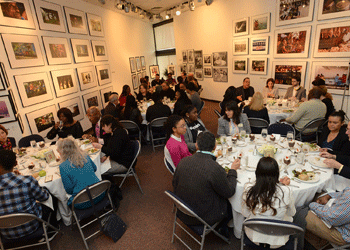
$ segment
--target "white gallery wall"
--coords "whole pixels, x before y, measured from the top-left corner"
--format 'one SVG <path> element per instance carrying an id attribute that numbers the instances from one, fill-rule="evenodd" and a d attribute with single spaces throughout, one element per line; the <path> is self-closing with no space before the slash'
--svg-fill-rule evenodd
<path id="1" fill-rule="evenodd" d="M 210 54 L 214 52 L 228 51 L 228 82 L 214 82 L 212 78 L 204 78 L 204 80 L 199 82 L 204 88 L 201 96 L 208 99 L 222 101 L 225 90 L 230 86 L 241 87 L 244 77 L 250 77 L 252 86 L 258 91 L 262 91 L 268 78 L 273 77 L 272 70 L 272 65 L 273 61 L 286 62 L 300 61 L 307 62 L 305 81 L 305 87 L 307 90 L 311 88 L 311 68 L 313 62 L 330 62 L 345 61 L 349 62 L 350 57 L 334 58 L 315 58 L 313 55 L 316 42 L 316 28 L 318 24 L 335 23 L 342 21 L 350 21 L 350 16 L 340 18 L 318 21 L 317 17 L 320 0 L 315 1 L 312 21 L 289 25 L 280 26 L 276 27 L 276 0 L 216 0 L 209 6 L 203 6 L 195 9 L 195 11 L 188 11 L 184 12 L 179 16 L 174 15 L 174 28 L 177 56 L 177 64 L 182 65 L 182 51 L 191 49 L 198 50 L 202 50 L 204 54 Z M 270 36 L 269 51 L 267 55 L 251 55 L 251 54 L 239 56 L 245 58 L 268 58 L 267 75 L 258 75 L 250 74 L 249 69 L 247 74 L 234 74 L 232 67 L 233 55 L 232 49 L 233 45 L 233 20 L 259 15 L 265 13 L 271 13 L 271 17 L 270 32 L 257 35 L 250 35 L 236 37 L 237 39 L 264 36 Z M 309 53 L 307 58 L 279 59 L 275 59 L 273 51 L 275 44 L 274 34 L 276 29 L 287 29 L 295 27 L 305 27 L 311 25 L 311 33 Z M 339 109 L 341 105 L 342 95 L 337 95 L 333 94 L 335 108 Z M 349 92 L 348 91 L 343 108 L 350 117 L 349 101 Z"/>
<path id="2" fill-rule="evenodd" d="M 154 50 L 154 41 L 152 24 L 126 16 L 80 0 L 56 0 L 51 2 L 60 5 L 63 12 L 63 6 L 77 9 L 86 13 L 94 14 L 102 17 L 104 33 L 104 37 L 99 37 L 87 35 L 72 34 L 68 32 L 65 19 L 66 33 L 61 33 L 52 31 L 40 30 L 34 7 L 32 0 L 29 0 L 31 10 L 36 28 L 36 30 L 12 27 L 0 26 L 0 34 L 14 34 L 33 35 L 38 36 L 45 63 L 45 66 L 12 69 L 9 63 L 3 42 L 0 43 L 0 61 L 4 63 L 5 67 L 18 109 L 19 116 L 23 122 L 24 130 L 23 135 L 17 122 L 3 124 L 9 131 L 9 136 L 15 137 L 17 141 L 23 136 L 31 134 L 30 126 L 27 121 L 26 114 L 47 107 L 51 105 L 55 105 L 57 110 L 59 109 L 58 103 L 77 97 L 79 97 L 83 106 L 83 112 L 85 115 L 85 108 L 83 102 L 82 96 L 87 93 L 95 92 L 113 85 L 113 91 L 120 93 L 124 84 L 128 84 L 132 88 L 131 76 L 129 62 L 129 57 L 145 56 L 146 66 L 146 74 L 149 74 L 148 66 L 156 64 L 156 60 Z M 108 64 L 110 65 L 111 83 L 102 86 L 98 85 L 96 87 L 61 97 L 56 97 L 53 85 L 52 85 L 53 99 L 45 102 L 27 107 L 23 108 L 17 88 L 14 76 L 42 72 L 47 72 L 49 76 L 50 85 L 52 82 L 50 71 L 68 69 L 75 69 L 92 65 L 94 66 Z M 53 65 L 48 65 L 48 63 L 43 45 L 42 36 L 57 37 L 61 37 L 68 38 L 70 44 L 71 38 L 105 41 L 109 58 L 108 61 L 78 63 L 74 63 L 74 57 L 71 64 Z M 91 125 L 86 117 L 81 122 L 84 130 L 88 129 Z M 7 90 L 0 92 L 0 95 L 7 95 Z M 73 56 L 72 46 L 69 45 L 70 50 Z"/>

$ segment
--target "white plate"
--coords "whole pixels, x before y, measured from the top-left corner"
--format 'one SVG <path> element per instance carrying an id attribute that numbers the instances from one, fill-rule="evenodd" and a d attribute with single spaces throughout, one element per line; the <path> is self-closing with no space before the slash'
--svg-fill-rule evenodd
<path id="1" fill-rule="evenodd" d="M 312 165 L 316 167 L 325 168 L 329 169 L 328 168 L 327 165 L 323 162 L 325 159 L 325 158 L 317 156 L 313 156 L 315 157 L 308 157 L 308 162 Z"/>
<path id="2" fill-rule="evenodd" d="M 312 180 L 305 181 L 300 179 L 296 177 L 294 177 L 297 181 L 295 182 L 308 183 L 316 183 L 320 180 L 320 176 L 319 174 L 315 174 L 315 178 Z"/>
<path id="3" fill-rule="evenodd" d="M 84 150 L 88 155 L 92 155 L 96 154 L 100 152 L 100 149 L 97 149 L 97 151 L 93 152 L 90 151 L 94 148 L 89 148 Z"/>
<path id="4" fill-rule="evenodd" d="M 248 166 L 244 166 L 243 168 L 248 171 L 253 172 L 257 171 L 256 170 L 256 168 Z"/>
<path id="5" fill-rule="evenodd" d="M 239 147 L 243 147 L 247 146 L 247 143 L 243 141 L 238 141 L 236 145 Z"/>

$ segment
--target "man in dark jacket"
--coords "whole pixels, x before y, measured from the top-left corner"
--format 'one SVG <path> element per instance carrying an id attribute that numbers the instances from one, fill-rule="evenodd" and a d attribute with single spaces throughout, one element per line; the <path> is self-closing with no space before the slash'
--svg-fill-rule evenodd
<path id="1" fill-rule="evenodd" d="M 237 88 L 236 91 L 237 99 L 241 102 L 247 100 L 254 95 L 255 92 L 253 87 L 250 86 L 250 79 L 251 78 L 247 77 L 243 79 L 243 84 L 242 86 Z"/>
<path id="2" fill-rule="evenodd" d="M 115 93 L 109 96 L 109 102 L 107 106 L 105 107 L 104 114 L 102 115 L 107 115 L 107 114 L 111 115 L 116 118 L 120 118 L 120 110 L 119 101 L 119 97 L 117 93 Z"/>
<path id="3" fill-rule="evenodd" d="M 155 94 L 153 98 L 155 104 L 151 106 L 147 109 L 146 116 L 146 120 L 149 122 L 157 118 L 164 117 L 169 117 L 171 114 L 171 108 L 170 110 L 169 106 L 165 105 L 162 103 L 162 99 L 160 98 L 159 94 Z"/>

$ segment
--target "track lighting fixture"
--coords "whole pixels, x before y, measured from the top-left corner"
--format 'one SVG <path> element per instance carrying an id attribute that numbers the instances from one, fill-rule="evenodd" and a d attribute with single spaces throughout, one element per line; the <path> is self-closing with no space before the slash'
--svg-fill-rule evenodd
<path id="1" fill-rule="evenodd" d="M 206 5 L 208 5 L 208 6 L 212 4 L 213 2 L 213 0 L 206 0 L 205 3 L 206 1 Z"/>
<path id="2" fill-rule="evenodd" d="M 189 8 L 192 12 L 193 10 L 194 12 L 195 6 L 194 0 L 191 0 L 189 3 Z"/>

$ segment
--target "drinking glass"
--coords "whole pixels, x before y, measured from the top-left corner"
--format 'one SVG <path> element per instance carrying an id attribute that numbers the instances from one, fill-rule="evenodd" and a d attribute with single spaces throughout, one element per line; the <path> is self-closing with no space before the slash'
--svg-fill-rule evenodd
<path id="1" fill-rule="evenodd" d="M 262 129 L 261 134 L 262 138 L 266 138 L 268 133 L 267 134 L 267 129 Z"/>
<path id="2" fill-rule="evenodd" d="M 302 152 L 301 152 L 297 154 L 296 160 L 298 164 L 303 164 L 305 159 L 305 154 Z"/>
<path id="3" fill-rule="evenodd" d="M 309 146 L 306 144 L 305 143 L 302 147 L 302 152 L 306 154 L 310 153 L 309 152 Z"/>
<path id="4" fill-rule="evenodd" d="M 243 141 L 244 140 L 245 140 L 246 135 L 246 131 L 243 129 L 242 129 L 240 134 Z"/>
<path id="5" fill-rule="evenodd" d="M 223 152 L 223 158 L 226 158 L 228 149 L 228 146 L 227 145 L 223 145 L 223 149 L 222 154 Z"/>
<path id="6" fill-rule="evenodd" d="M 62 131 L 63 126 L 63 122 L 61 120 L 59 123 L 59 130 Z"/>
<path id="7" fill-rule="evenodd" d="M 288 146 L 291 148 L 293 148 L 295 145 L 295 140 L 291 139 L 293 140 L 289 140 L 288 142 Z"/>
<path id="8" fill-rule="evenodd" d="M 294 139 L 294 135 L 292 131 L 288 131 L 287 135 L 287 139 L 288 141 L 292 141 Z"/>
<path id="9" fill-rule="evenodd" d="M 30 141 L 30 144 L 32 148 L 35 148 L 36 144 L 36 142 L 37 141 L 34 140 Z"/>
<path id="10" fill-rule="evenodd" d="M 226 137 L 222 136 L 220 138 L 221 145 L 224 145 L 225 143 L 225 138 Z"/>

